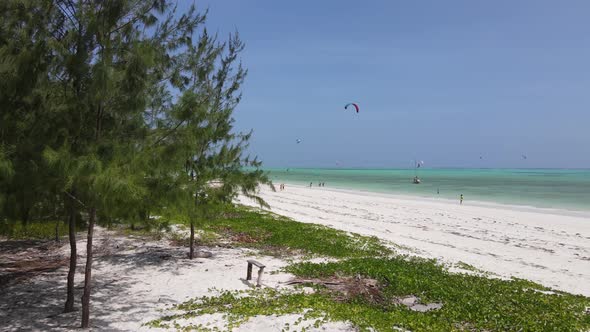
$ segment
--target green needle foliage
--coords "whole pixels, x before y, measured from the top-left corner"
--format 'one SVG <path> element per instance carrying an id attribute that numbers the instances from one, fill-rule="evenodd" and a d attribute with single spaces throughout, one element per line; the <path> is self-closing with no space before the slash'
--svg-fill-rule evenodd
<path id="1" fill-rule="evenodd" d="M 162 0 L 147 1 L 131 0 L 88 1 L 74 0 L 7 0 L 0 3 L 0 219 L 20 220 L 24 223 L 61 217 L 68 220 L 71 256 L 65 312 L 74 310 L 73 285 L 76 263 L 75 220 L 83 215 L 88 225 L 85 283 L 82 305 L 82 327 L 88 327 L 92 264 L 92 242 L 94 225 L 120 222 L 146 222 L 153 211 L 172 207 L 183 211 L 188 223 L 221 211 L 238 192 L 253 197 L 259 183 L 268 181 L 257 160 L 244 154 L 251 133 L 237 133 L 233 126 L 233 112 L 241 98 L 240 87 L 247 73 L 238 59 L 244 46 L 236 32 L 225 41 L 209 34 L 205 28 L 206 13 L 201 13 L 193 6 L 185 12 L 178 12 L 174 1 Z"/>

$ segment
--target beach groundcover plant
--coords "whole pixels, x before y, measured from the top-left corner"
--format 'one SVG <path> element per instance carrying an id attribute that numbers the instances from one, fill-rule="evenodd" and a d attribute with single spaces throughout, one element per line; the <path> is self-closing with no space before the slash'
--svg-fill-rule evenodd
<path id="1" fill-rule="evenodd" d="M 266 253 L 287 256 L 292 256 L 298 254 L 339 258 L 352 257 L 365 257 L 389 255 L 394 252 L 375 237 L 362 236 L 316 224 L 298 222 L 288 218 L 271 213 L 238 206 L 227 210 L 225 214 L 220 214 L 218 218 L 205 220 L 199 225 L 203 230 L 217 233 L 239 246 L 261 249 Z"/>
<path id="2" fill-rule="evenodd" d="M 219 295 L 192 299 L 174 307 L 174 314 L 149 322 L 149 326 L 182 329 L 209 330 L 208 326 L 198 325 L 198 316 L 216 313 L 224 313 L 226 329 L 230 330 L 257 315 L 302 314 L 295 326 L 285 326 L 285 329 L 303 330 L 330 321 L 348 322 L 362 331 L 392 331 L 396 328 L 414 331 L 587 331 L 590 327 L 590 298 L 553 290 L 526 280 L 489 278 L 480 273 L 474 274 L 452 273 L 444 266 L 433 260 L 404 256 L 393 256 L 393 252 L 377 239 L 344 232 L 313 224 L 301 223 L 273 214 L 238 207 L 223 217 L 200 224 L 203 229 L 221 234 L 211 241 L 219 241 L 219 237 L 233 239 L 231 243 L 260 249 L 271 248 L 278 252 L 289 253 L 296 249 L 298 253 L 336 258 L 341 260 L 323 263 L 301 262 L 288 265 L 285 270 L 303 281 L 300 285 L 312 287 L 315 292 L 303 291 L 298 287 L 278 290 L 269 288 L 244 291 L 221 291 Z M 421 304 L 441 303 L 440 308 L 424 312 L 416 311 L 401 303 L 401 299 L 413 297 Z M 375 287 L 366 292 L 357 288 L 365 280 L 373 281 Z M 339 283 L 344 287 L 344 291 L 330 286 Z"/>
<path id="3" fill-rule="evenodd" d="M 280 290 L 270 289 L 224 292 L 217 296 L 197 298 L 185 302 L 175 307 L 180 313 L 152 321 L 148 325 L 161 327 L 175 325 L 179 328 L 193 329 L 198 327 L 190 325 L 190 319 L 204 314 L 224 313 L 228 330 L 258 315 L 302 314 L 302 318 L 295 329 L 303 330 L 311 324 L 316 326 L 328 321 L 339 321 L 348 322 L 362 331 L 393 331 L 394 327 L 414 331 L 586 331 L 590 326 L 590 316 L 587 311 L 590 302 L 589 298 L 549 290 L 530 281 L 491 279 L 479 276 L 450 273 L 434 261 L 415 258 L 397 257 L 392 258 L 356 258 L 335 262 L 318 264 L 312 263 L 300 263 L 289 266 L 287 270 L 299 277 L 310 278 L 324 278 L 349 276 L 374 278 L 378 280 L 382 298 L 377 302 L 361 297 L 342 298 L 320 286 L 315 287 L 315 293 L 292 290 Z M 396 300 L 407 295 L 415 295 L 424 303 L 435 301 L 443 304 L 440 309 L 423 312 L 413 311 Z M 184 319 L 188 325 L 177 325 L 176 320 Z M 198 329 L 207 330 L 202 325 Z"/>

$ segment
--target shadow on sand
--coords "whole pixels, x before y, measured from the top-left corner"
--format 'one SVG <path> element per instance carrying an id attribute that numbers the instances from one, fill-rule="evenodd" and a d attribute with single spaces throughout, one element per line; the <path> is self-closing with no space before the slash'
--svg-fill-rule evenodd
<path id="1" fill-rule="evenodd" d="M 143 321 L 144 314 L 163 303 L 173 303 L 171 298 L 162 296 L 157 303 L 146 303 L 140 293 L 132 293 L 131 289 L 142 281 L 132 277 L 135 271 L 147 268 L 151 271 L 165 271 L 173 274 L 179 267 L 197 264 L 199 262 L 186 259 L 186 248 L 149 246 L 145 244 L 131 247 L 135 250 L 122 251 L 96 257 L 93 264 L 93 292 L 91 300 L 91 324 L 93 328 L 114 331 L 128 330 L 133 326 L 137 327 L 137 321 Z M 75 293 L 76 311 L 69 313 L 62 313 L 66 297 L 66 286 L 67 266 L 45 271 L 31 278 L 0 288 L 0 326 L 2 331 L 59 331 L 75 329 L 80 326 L 81 306 L 80 301 L 83 289 L 83 272 L 86 257 L 78 257 Z M 17 251 L 19 245 L 14 243 L 1 243 L 0 247 Z M 126 245 L 122 243 L 115 244 L 109 243 L 115 249 Z M 116 321 L 117 326 L 112 325 Z M 126 324 L 131 324 L 126 328 Z"/>

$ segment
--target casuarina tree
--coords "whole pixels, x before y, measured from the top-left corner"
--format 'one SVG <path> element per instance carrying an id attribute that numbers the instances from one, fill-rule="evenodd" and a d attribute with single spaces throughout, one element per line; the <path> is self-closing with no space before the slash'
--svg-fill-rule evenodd
<path id="1" fill-rule="evenodd" d="M 240 89 L 246 74 L 238 57 L 244 46 L 235 32 L 225 41 L 209 34 L 205 28 L 206 13 L 201 13 L 193 6 L 183 12 L 177 11 L 176 2 L 164 0 L 7 0 L 0 3 L 2 19 L 0 33 L 0 172 L 2 215 L 25 220 L 50 209 L 68 220 L 71 252 L 65 311 L 74 311 L 74 280 L 77 262 L 76 219 L 82 217 L 87 223 L 87 249 L 82 307 L 82 327 L 90 327 L 90 302 L 92 286 L 93 237 L 95 224 L 106 221 L 148 219 L 154 207 L 179 206 L 193 227 L 203 207 L 221 201 L 228 202 L 239 192 L 254 197 L 258 182 L 268 182 L 257 160 L 248 158 L 245 151 L 250 134 L 237 132 L 233 126 L 233 113 L 241 98 Z"/>

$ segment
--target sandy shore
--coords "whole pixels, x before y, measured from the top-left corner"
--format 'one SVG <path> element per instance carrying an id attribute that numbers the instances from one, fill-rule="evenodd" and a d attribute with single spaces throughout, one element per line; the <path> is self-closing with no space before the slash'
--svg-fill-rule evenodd
<path id="1" fill-rule="evenodd" d="M 94 330 L 109 331 L 134 331 L 155 330 L 142 324 L 171 313 L 172 305 L 181 303 L 191 298 L 217 295 L 219 290 L 244 290 L 255 286 L 255 281 L 245 281 L 247 259 L 256 259 L 266 265 L 262 286 L 276 288 L 287 287 L 282 284 L 294 277 L 279 270 L 289 262 L 273 257 L 261 255 L 255 250 L 241 248 L 201 247 L 214 255 L 210 258 L 187 259 L 187 248 L 174 246 L 167 240 L 155 241 L 118 235 L 97 227 L 95 235 L 95 259 L 93 265 L 93 292 L 91 300 L 91 325 Z M 51 271 L 46 271 L 27 280 L 0 287 L 0 331 L 66 331 L 79 330 L 80 320 L 80 301 L 83 285 L 86 241 L 82 238 L 78 242 L 78 267 L 76 277 L 75 312 L 63 314 L 63 307 L 66 297 L 66 265 Z M 260 316 L 254 317 L 234 331 L 278 331 L 287 323 L 293 324 L 302 315 Z M 225 322 L 221 314 L 212 314 L 177 321 L 183 326 L 190 324 L 201 324 L 225 330 Z M 308 331 L 350 331 L 354 330 L 349 324 L 341 322 L 330 322 L 318 328 L 308 327 Z M 54 255 L 69 256 L 69 245 L 64 243 Z"/>
<path id="2" fill-rule="evenodd" d="M 590 295 L 590 217 L 532 209 L 474 206 L 467 201 L 462 207 L 458 203 L 358 192 L 331 190 L 327 188 L 310 188 L 288 185 L 285 191 L 273 192 L 264 188 L 261 193 L 271 206 L 273 212 L 291 217 L 298 221 L 318 223 L 335 228 L 367 235 L 373 235 L 396 244 L 401 252 L 440 260 L 451 265 L 463 262 L 501 277 L 517 277 L 529 279 L 553 288 L 579 294 Z M 124 236 L 98 228 L 95 237 L 95 257 L 93 273 L 92 326 L 97 330 L 120 331 L 148 330 L 144 323 L 170 313 L 171 306 L 191 298 L 217 294 L 211 288 L 230 290 L 248 289 L 254 285 L 244 280 L 247 259 L 254 258 L 267 265 L 263 283 L 266 287 L 281 288 L 292 276 L 279 270 L 289 263 L 279 258 L 262 255 L 253 249 L 213 247 L 202 248 L 213 253 L 213 258 L 187 260 L 187 249 L 165 240 L 158 241 Z M 0 287 L 0 331 L 67 331 L 76 329 L 79 324 L 85 250 L 85 239 L 80 233 L 78 268 L 76 279 L 76 313 L 61 314 L 65 297 L 66 263 L 24 281 Z M 256 316 L 235 331 L 275 331 L 296 321 L 301 315 Z M 46 256 L 57 263 L 69 256 L 68 243 L 63 243 L 54 249 L 26 250 L 22 256 Z M 224 330 L 222 314 L 212 314 L 179 321 L 182 325 L 209 323 Z M 310 330 L 353 331 L 353 327 L 346 323 L 330 323 Z M 6 249 L 12 244 L 8 242 L 3 243 L 0 261 L 11 254 Z M 15 247 L 11 251 L 21 252 L 23 248 Z M 242 203 L 254 205 L 251 201 L 243 199 Z M 12 241 L 17 246 L 27 242 Z"/>
<path id="3" fill-rule="evenodd" d="M 502 277 L 515 277 L 528 279 L 559 290 L 590 296 L 590 216 L 563 211 L 497 206 L 470 205 L 467 200 L 463 205 L 447 201 L 369 193 L 287 185 L 286 191 L 273 192 L 263 187 L 261 195 L 270 205 L 273 212 L 290 217 L 298 221 L 322 224 L 331 227 L 365 235 L 372 235 L 405 247 L 418 256 L 438 259 L 451 264 L 463 262 Z M 242 198 L 242 204 L 255 205 L 252 201 Z"/>

